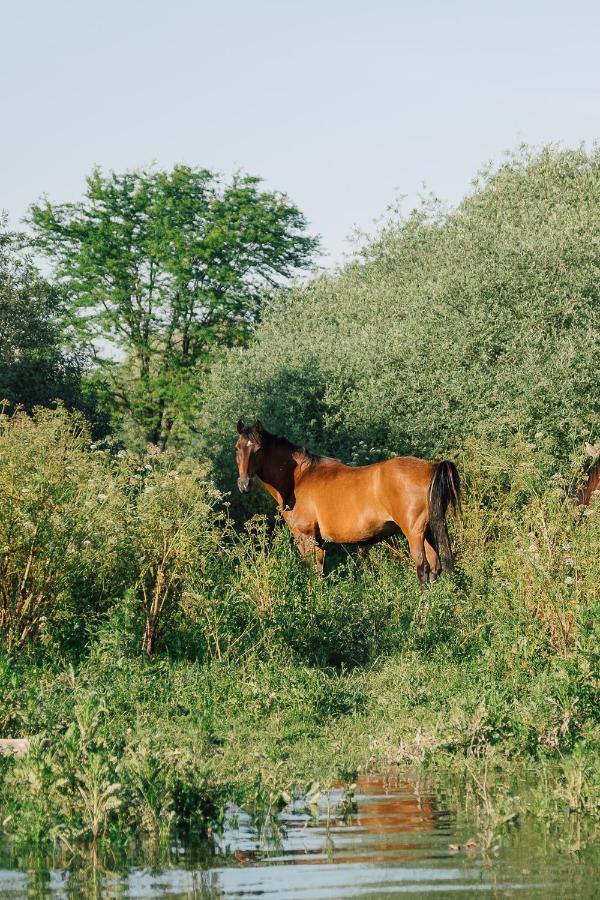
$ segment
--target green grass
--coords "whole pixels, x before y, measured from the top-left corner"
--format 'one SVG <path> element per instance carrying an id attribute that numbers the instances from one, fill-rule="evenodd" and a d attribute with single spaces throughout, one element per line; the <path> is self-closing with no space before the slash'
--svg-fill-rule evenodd
<path id="1" fill-rule="evenodd" d="M 517 431 L 496 442 L 481 438 L 465 442 L 458 462 L 466 488 L 463 516 L 452 523 L 457 571 L 422 592 L 403 546 L 377 545 L 362 562 L 344 551 L 332 555 L 324 578 L 302 563 L 284 526 L 256 518 L 238 532 L 219 509 L 219 500 L 201 468 L 169 458 L 116 458 L 88 444 L 61 411 L 3 423 L 0 534 L 4 562 L 1 577 L 0 736 L 31 736 L 32 748 L 23 760 L 0 760 L 0 820 L 5 837 L 13 848 L 77 854 L 91 847 L 123 850 L 133 842 L 165 847 L 178 829 L 199 837 L 219 825 L 229 799 L 262 816 L 280 808 L 291 794 L 311 782 L 352 781 L 356 771 L 415 768 L 461 772 L 476 787 L 485 771 L 499 786 L 532 769 L 543 786 L 529 807 L 549 817 L 567 812 L 598 818 L 599 756 L 600 519 L 598 503 L 583 511 L 568 498 L 577 468 L 556 479 L 544 446 L 534 446 Z M 153 615 L 157 640 L 151 649 L 144 638 Z M 23 584 L 31 586 L 29 606 L 23 603 Z M 31 522 L 36 514 L 39 524 L 32 542 Z M 48 559 L 58 576 L 48 579 Z"/>
<path id="2" fill-rule="evenodd" d="M 319 668 L 290 661 L 199 662 L 114 654 L 114 645 L 96 644 L 77 670 L 7 663 L 2 674 L 4 709 L 11 708 L 11 732 L 35 735 L 30 755 L 16 762 L 3 761 L 2 810 L 5 832 L 16 845 L 84 846 L 135 836 L 154 842 L 178 827 L 199 835 L 220 822 L 228 799 L 260 814 L 281 808 L 288 796 L 311 780 L 326 784 L 352 781 L 357 771 L 403 770 L 418 767 L 463 773 L 473 786 L 484 765 L 498 783 L 533 768 L 545 786 L 531 807 L 537 814 L 556 815 L 562 810 L 598 816 L 598 727 L 593 711 L 581 702 L 583 682 L 568 660 L 543 660 L 524 653 L 504 675 L 495 650 L 466 659 L 454 658 L 446 646 L 424 651 L 404 649 L 350 672 Z"/>

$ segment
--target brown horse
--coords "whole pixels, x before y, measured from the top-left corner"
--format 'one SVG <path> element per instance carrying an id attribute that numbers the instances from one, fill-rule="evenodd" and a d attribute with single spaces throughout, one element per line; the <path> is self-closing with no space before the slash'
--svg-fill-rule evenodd
<path id="1" fill-rule="evenodd" d="M 450 461 L 432 462 L 412 457 L 399 457 L 365 466 L 349 466 L 336 459 L 315 455 L 283 438 L 270 434 L 258 421 L 247 429 L 240 419 L 237 424 L 236 458 L 239 472 L 238 485 L 241 492 L 248 491 L 252 477 L 257 475 L 277 503 L 303 557 L 312 556 L 319 570 L 323 569 L 325 543 L 366 545 L 383 540 L 401 531 L 406 535 L 421 584 L 435 580 L 441 571 L 450 572 L 453 566 L 445 515 L 449 503 L 455 508 L 460 501 L 460 484 L 456 466 Z"/>

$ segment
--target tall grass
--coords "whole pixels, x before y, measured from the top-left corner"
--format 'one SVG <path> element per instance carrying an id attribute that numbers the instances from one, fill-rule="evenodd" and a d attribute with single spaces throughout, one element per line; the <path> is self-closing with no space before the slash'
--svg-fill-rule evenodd
<path id="1" fill-rule="evenodd" d="M 494 444 L 480 437 L 466 440 L 458 459 L 465 483 L 465 508 L 453 527 L 459 568 L 456 579 L 422 595 L 402 542 L 373 548 L 364 562 L 342 549 L 332 554 L 323 579 L 302 563 L 282 522 L 272 530 L 265 518 L 256 515 L 240 533 L 218 506 L 220 498 L 202 466 L 154 452 L 142 458 L 122 451 L 114 456 L 91 442 L 81 418 L 60 409 L 0 416 L 0 636 L 9 654 L 35 644 L 67 654 L 73 646 L 72 631 L 85 638 L 109 630 L 152 654 L 157 648 L 199 659 L 235 659 L 257 654 L 269 658 L 280 653 L 314 665 L 351 667 L 364 664 L 410 640 L 424 643 L 430 615 L 439 617 L 440 633 L 430 637 L 470 647 L 490 628 L 514 631 L 561 657 L 582 649 L 580 628 L 591 627 L 600 587 L 597 504 L 581 510 L 569 497 L 570 474 L 554 475 L 552 457 L 516 430 Z"/>

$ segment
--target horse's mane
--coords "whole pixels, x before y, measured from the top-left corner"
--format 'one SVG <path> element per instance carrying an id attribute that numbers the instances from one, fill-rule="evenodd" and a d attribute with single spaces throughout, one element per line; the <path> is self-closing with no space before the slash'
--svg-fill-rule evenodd
<path id="1" fill-rule="evenodd" d="M 295 444 L 284 437 L 276 435 L 267 431 L 264 427 L 260 433 L 256 431 L 255 427 L 252 426 L 246 430 L 247 437 L 257 443 L 262 443 L 267 446 L 282 448 L 289 451 L 299 465 L 305 467 L 314 465 L 320 462 L 340 461 L 327 456 L 316 454 L 312 452 L 305 447 Z"/>

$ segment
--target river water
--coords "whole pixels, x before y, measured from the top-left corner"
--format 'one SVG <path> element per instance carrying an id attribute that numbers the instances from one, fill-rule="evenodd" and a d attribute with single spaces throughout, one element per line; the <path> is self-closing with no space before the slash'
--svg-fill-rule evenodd
<path id="1" fill-rule="evenodd" d="M 593 830 L 567 814 L 552 826 L 489 807 L 460 803 L 456 793 L 423 787 L 418 781 L 362 776 L 349 796 L 341 788 L 321 795 L 316 788 L 307 797 L 291 802 L 284 812 L 258 831 L 244 812 L 231 808 L 224 831 L 207 852 L 206 845 L 200 855 L 184 845 L 173 848 L 166 862 L 152 868 L 138 864 L 119 872 L 95 871 L 91 881 L 89 873 L 49 869 L 35 871 L 0 867 L 0 898 L 96 896 L 138 898 L 332 898 L 370 898 L 411 895 L 426 897 L 600 897 L 600 848 Z"/>

